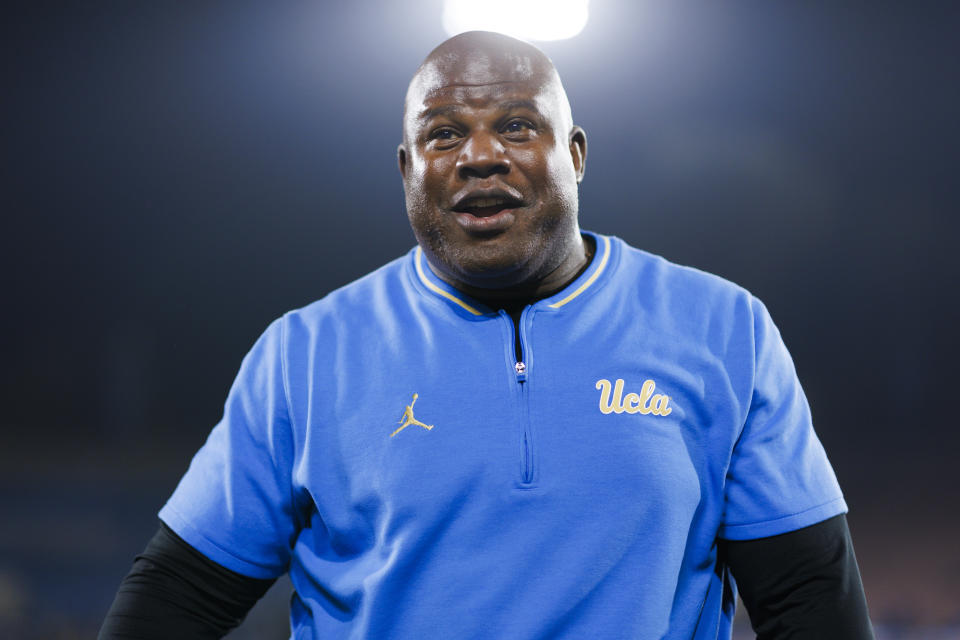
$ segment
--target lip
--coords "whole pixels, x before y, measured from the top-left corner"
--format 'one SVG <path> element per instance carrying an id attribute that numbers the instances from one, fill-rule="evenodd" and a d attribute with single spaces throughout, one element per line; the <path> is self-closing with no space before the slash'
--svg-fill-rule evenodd
<path id="1" fill-rule="evenodd" d="M 500 199 L 508 201 L 508 209 L 515 209 L 524 206 L 523 198 L 513 190 L 500 187 L 489 187 L 460 192 L 454 197 L 452 206 L 449 208 L 458 213 L 465 213 L 464 209 L 469 208 L 471 201 L 494 199 Z M 493 217 L 492 216 L 473 216 L 476 217 Z"/>
<path id="2" fill-rule="evenodd" d="M 457 221 L 464 230 L 472 234 L 488 234 L 502 232 L 515 222 L 515 211 L 525 205 L 520 195 L 511 189 L 499 187 L 490 187 L 475 189 L 457 194 L 450 209 Z M 468 211 L 474 201 L 482 202 L 489 199 L 499 199 L 507 201 L 506 207 L 490 213 L 478 213 L 474 211 Z"/>
<path id="3" fill-rule="evenodd" d="M 464 212 L 454 212 L 454 216 L 461 227 L 470 234 L 486 234 L 497 233 L 505 230 L 511 226 L 515 220 L 514 209 L 502 209 L 495 214 L 483 216 L 476 216 L 470 213 Z"/>

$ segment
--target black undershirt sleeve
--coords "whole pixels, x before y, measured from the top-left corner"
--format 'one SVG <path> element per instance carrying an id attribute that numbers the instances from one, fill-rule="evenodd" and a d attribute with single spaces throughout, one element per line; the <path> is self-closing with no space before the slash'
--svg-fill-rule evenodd
<path id="1" fill-rule="evenodd" d="M 874 638 L 859 572 L 845 515 L 839 515 L 815 525 L 781 535 L 747 541 L 720 541 L 720 558 L 731 570 L 758 640 L 870 640 Z"/>
<path id="2" fill-rule="evenodd" d="M 758 640 L 807 639 L 873 640 L 873 633 L 846 519 L 842 515 L 803 529 L 778 536 L 744 541 L 720 541 L 721 560 L 731 569 Z M 164 639 L 173 637 L 207 639 L 220 638 L 241 622 L 249 610 L 275 581 L 247 577 L 220 566 L 191 547 L 161 522 L 159 529 L 120 586 L 100 632 L 99 640 Z"/>
<path id="3" fill-rule="evenodd" d="M 241 622 L 247 613 L 276 580 L 251 578 L 232 571 L 212 561 L 184 541 L 162 522 L 159 529 L 142 554 L 136 557 L 131 571 L 123 580 L 99 633 L 98 640 L 157 640 L 173 638 L 219 639 Z"/>

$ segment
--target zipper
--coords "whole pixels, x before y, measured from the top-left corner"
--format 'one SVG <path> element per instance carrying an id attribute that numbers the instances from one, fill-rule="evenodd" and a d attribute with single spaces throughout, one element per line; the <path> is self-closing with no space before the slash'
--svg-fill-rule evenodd
<path id="1" fill-rule="evenodd" d="M 505 310 L 500 312 L 512 326 L 514 339 L 514 353 L 513 374 L 516 383 L 515 387 L 519 405 L 520 433 L 520 451 L 521 463 L 520 484 L 527 487 L 533 483 L 535 467 L 534 462 L 532 435 L 530 426 L 528 365 L 529 353 L 525 346 L 525 340 L 524 321 L 529 309 L 527 306 L 522 312 L 517 322 Z"/>
<path id="2" fill-rule="evenodd" d="M 524 361 L 524 347 L 519 324 L 522 324 L 522 319 L 525 311 L 521 313 L 521 319 L 520 323 L 516 322 L 507 313 L 507 316 L 513 326 L 514 332 L 514 348 L 515 360 L 514 369 L 518 383 L 524 383 L 526 380 L 526 365 Z"/>

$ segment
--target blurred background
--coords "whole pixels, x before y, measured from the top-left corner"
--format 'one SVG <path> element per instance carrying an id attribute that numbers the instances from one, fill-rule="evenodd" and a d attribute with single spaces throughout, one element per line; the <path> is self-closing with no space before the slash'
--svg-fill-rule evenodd
<path id="1" fill-rule="evenodd" d="M 444 38 L 440 0 L 318 2 L 39 2 L 7 12 L 2 24 L 2 167 L 0 261 L 3 277 L 0 385 L 0 636 L 7 638 L 93 638 L 120 580 L 157 526 L 156 514 L 220 414 L 226 392 L 245 352 L 269 322 L 392 259 L 412 246 L 395 158 L 405 84 L 423 57 Z M 581 225 L 738 282 L 764 300 L 783 333 L 811 402 L 816 426 L 851 505 L 849 517 L 873 618 L 881 638 L 960 638 L 960 520 L 957 399 L 960 313 L 958 250 L 958 16 L 956 3 L 788 3 L 592 0 L 587 25 L 577 37 L 540 45 L 556 62 L 590 146 L 581 204 Z M 232 638 L 285 638 L 289 582 L 281 581 Z"/>

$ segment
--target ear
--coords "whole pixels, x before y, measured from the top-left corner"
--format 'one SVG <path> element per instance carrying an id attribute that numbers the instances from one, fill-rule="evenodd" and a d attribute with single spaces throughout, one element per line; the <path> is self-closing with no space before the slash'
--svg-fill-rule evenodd
<path id="1" fill-rule="evenodd" d="M 577 178 L 578 183 L 582 181 L 584 175 L 587 150 L 586 134 L 582 128 L 578 126 L 573 126 L 569 136 L 569 148 Z"/>
<path id="2" fill-rule="evenodd" d="M 401 176 L 405 178 L 405 174 L 407 161 L 407 157 L 405 147 L 401 142 L 397 149 L 397 156 L 398 166 Z"/>

